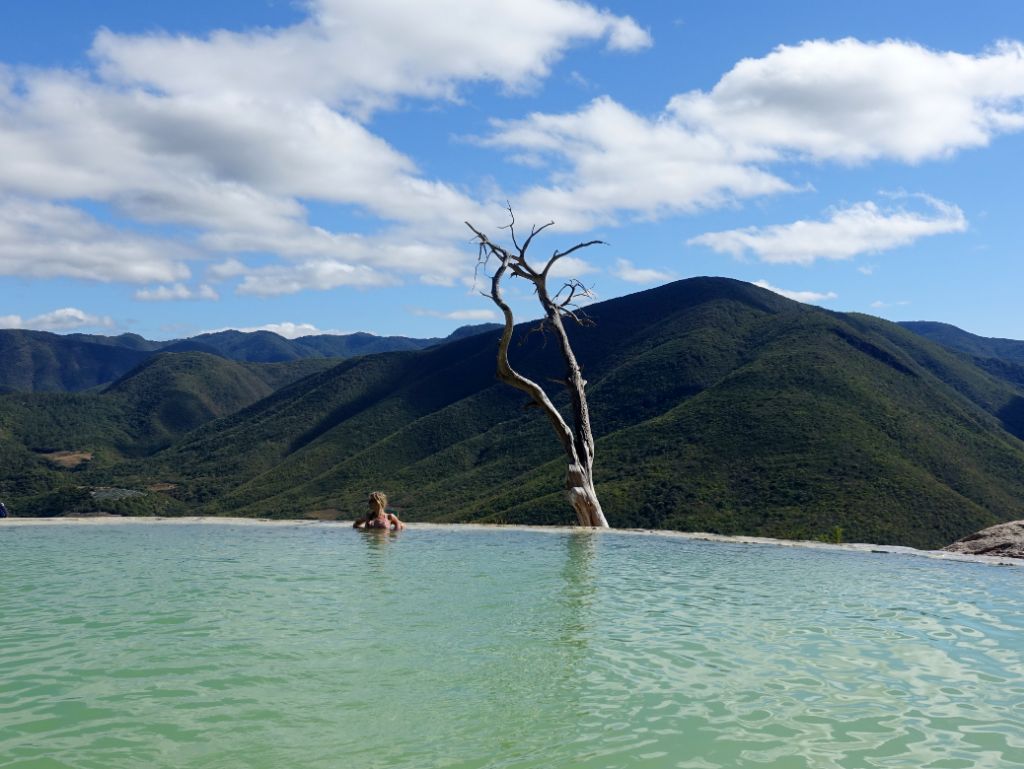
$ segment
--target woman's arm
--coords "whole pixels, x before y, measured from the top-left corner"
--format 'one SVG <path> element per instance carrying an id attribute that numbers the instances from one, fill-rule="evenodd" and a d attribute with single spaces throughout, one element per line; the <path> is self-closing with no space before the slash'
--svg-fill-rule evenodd
<path id="1" fill-rule="evenodd" d="M 364 528 L 368 520 L 364 517 L 365 518 L 357 518 L 353 524 L 353 528 Z"/>
<path id="2" fill-rule="evenodd" d="M 388 513 L 388 519 L 390 523 L 394 525 L 395 530 L 402 530 L 405 528 L 405 524 L 398 519 L 394 514 Z"/>

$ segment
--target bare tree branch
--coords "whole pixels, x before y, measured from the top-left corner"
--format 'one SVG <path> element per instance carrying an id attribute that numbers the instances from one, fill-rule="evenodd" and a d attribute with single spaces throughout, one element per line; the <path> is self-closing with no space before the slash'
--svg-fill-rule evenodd
<path id="1" fill-rule="evenodd" d="M 535 236 L 550 227 L 554 225 L 554 221 L 550 221 L 539 227 L 531 227 L 531 233 L 520 250 L 521 255 L 525 258 L 525 254 Z"/>
<path id="2" fill-rule="evenodd" d="M 593 325 L 578 308 L 577 299 L 594 296 L 592 290 L 576 279 L 568 280 L 552 298 L 547 290 L 547 278 L 552 265 L 560 259 L 584 248 L 605 243 L 599 240 L 580 242 L 564 251 L 556 251 L 539 273 L 527 262 L 527 251 L 536 236 L 555 224 L 551 221 L 539 227 L 533 225 L 526 240 L 520 246 L 515 231 L 515 216 L 509 204 L 510 223 L 501 229 L 509 229 L 515 253 L 497 244 L 467 221 L 478 245 L 478 258 L 475 274 L 493 258 L 499 263 L 491 278 L 490 298 L 501 311 L 505 322 L 498 349 L 497 374 L 502 381 L 528 394 L 533 404 L 543 410 L 562 444 L 568 460 L 566 487 L 570 501 L 581 525 L 608 527 L 594 488 L 593 479 L 594 442 L 585 393 L 586 383 L 562 321 L 565 316 L 582 325 Z M 515 325 L 512 310 L 501 294 L 502 282 L 508 274 L 530 281 L 544 312 L 544 317 L 526 336 L 540 330 L 543 336 L 549 328 L 557 337 L 566 368 L 566 377 L 550 380 L 564 387 L 569 397 L 573 425 L 568 424 L 541 386 L 514 369 L 509 361 L 508 352 Z"/>
<path id="3" fill-rule="evenodd" d="M 590 241 L 578 243 L 565 251 L 554 251 L 551 257 L 543 269 L 541 274 L 546 278 L 552 266 L 560 259 L 582 249 L 597 245 L 607 245 L 606 242 L 599 240 Z"/>

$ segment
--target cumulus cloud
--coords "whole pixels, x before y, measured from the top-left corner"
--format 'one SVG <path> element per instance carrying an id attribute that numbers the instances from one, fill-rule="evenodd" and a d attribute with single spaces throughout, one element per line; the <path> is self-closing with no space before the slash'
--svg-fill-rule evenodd
<path id="1" fill-rule="evenodd" d="M 574 45 L 600 41 L 610 50 L 637 51 L 652 41 L 635 20 L 578 0 L 441 0 L 427 4 L 396 0 L 307 0 L 307 18 L 289 27 L 193 36 L 98 34 L 91 51 L 94 70 L 8 69 L 0 73 L 0 206 L 31 209 L 28 217 L 0 215 L 0 274 L 77 277 L 169 286 L 189 279 L 189 264 L 202 255 L 217 259 L 206 280 L 238 279 L 242 293 L 266 295 L 345 285 L 385 285 L 411 277 L 448 286 L 473 265 L 463 243 L 463 218 L 485 227 L 502 223 L 498 211 L 457 185 L 429 177 L 414 160 L 372 131 L 370 117 L 406 97 L 457 100 L 462 85 L 489 81 L 511 91 L 532 87 Z M 676 94 L 657 115 L 638 114 L 605 96 L 567 114 L 539 114 L 498 122 L 481 143 L 549 171 L 542 182 L 513 194 L 523 221 L 556 221 L 574 231 L 629 220 L 649 220 L 796 190 L 783 169 L 796 161 L 864 162 L 880 158 L 912 163 L 984 145 L 1000 134 L 1024 129 L 1024 46 L 1011 41 L 977 54 L 934 51 L 903 41 L 865 42 L 850 40 L 804 42 L 739 62 L 710 89 Z M 330 231 L 311 222 L 307 206 L 312 200 L 364 218 L 370 235 Z M 130 232 L 99 223 L 76 202 L 99 202 L 134 220 Z M 147 235 L 146 225 L 182 226 L 196 251 Z M 261 268 L 246 267 L 247 254 L 259 254 Z M 32 224 L 31 217 L 51 220 L 53 226 Z"/>
<path id="2" fill-rule="evenodd" d="M 748 153 L 740 153 L 711 133 L 698 134 L 677 123 L 661 118 L 650 119 L 637 115 L 606 96 L 593 101 L 579 112 L 562 115 L 534 114 L 521 121 L 496 121 L 494 134 L 482 140 L 485 145 L 510 149 L 524 154 L 532 162 L 546 159 L 563 169 L 553 173 L 550 185 L 536 186 L 517 195 L 517 214 L 525 221 L 557 220 L 558 227 L 581 232 L 601 222 L 615 222 L 622 211 L 647 219 L 674 213 L 687 213 L 736 199 L 782 192 L 793 189 L 787 182 L 751 164 L 757 157 Z"/>
<path id="3" fill-rule="evenodd" d="M 670 273 L 655 269 L 649 268 L 637 268 L 631 261 L 624 259 L 618 259 L 613 274 L 622 280 L 635 283 L 651 283 L 668 281 L 673 277 Z"/>
<path id="4" fill-rule="evenodd" d="M 141 289 L 135 292 L 135 298 L 144 301 L 197 300 L 219 300 L 219 295 L 209 284 L 201 284 L 194 289 L 182 283 L 176 283 L 171 285 L 163 285 L 150 289 Z"/>
<path id="5" fill-rule="evenodd" d="M 83 328 L 112 328 L 116 323 L 108 316 L 97 316 L 76 308 L 67 307 L 54 310 L 29 319 L 24 319 L 18 315 L 0 316 L 0 328 L 30 329 L 55 332 L 76 330 Z"/>
<path id="6" fill-rule="evenodd" d="M 949 155 L 961 149 L 984 146 L 997 134 L 1024 129 L 1024 44 L 1008 41 L 978 55 L 933 51 L 914 43 L 895 40 L 868 43 L 849 38 L 837 41 L 807 41 L 795 46 L 781 45 L 766 57 L 743 59 L 708 92 L 695 91 L 673 97 L 667 110 L 671 117 L 687 125 L 704 128 L 738 146 L 765 147 L 777 152 L 792 152 L 815 159 L 852 163 L 884 157 L 910 163 Z"/>
<path id="7" fill-rule="evenodd" d="M 414 315 L 464 321 L 473 321 L 480 322 L 493 321 L 498 319 L 498 315 L 496 311 L 488 309 L 469 309 L 450 311 L 442 311 L 419 308 L 413 308 L 411 311 Z"/>
<path id="8" fill-rule="evenodd" d="M 108 282 L 115 281 L 138 283 L 184 279 L 190 275 L 184 260 L 193 255 L 191 251 L 169 240 L 124 232 L 103 224 L 76 207 L 17 197 L 0 197 L 0 274 L 44 278 L 67 277 Z"/>
<path id="9" fill-rule="evenodd" d="M 562 257 L 553 264 L 550 269 L 548 275 L 553 280 L 573 278 L 577 278 L 600 271 L 597 267 L 588 261 L 584 259 L 571 256 Z"/>
<path id="10" fill-rule="evenodd" d="M 281 102 L 231 94 L 202 98 L 119 90 L 78 75 L 43 70 L 24 75 L 20 94 L 0 101 L 0 189 L 36 198 L 88 199 L 107 203 L 141 222 L 185 225 L 201 231 L 200 246 L 212 251 L 245 249 L 281 253 L 284 242 L 290 254 L 333 235 L 309 224 L 301 198 L 356 207 L 382 220 L 410 227 L 429 223 L 437 238 L 461 234 L 461 217 L 489 218 L 476 202 L 450 185 L 420 177 L 413 161 L 354 121 L 317 102 Z"/>
<path id="11" fill-rule="evenodd" d="M 263 296 L 272 296 L 298 293 L 304 290 L 327 290 L 343 286 L 363 288 L 393 285 L 396 281 L 392 276 L 365 265 L 354 265 L 330 259 L 313 259 L 294 264 L 283 264 L 253 269 L 247 273 L 237 289 L 240 294 Z"/>
<path id="12" fill-rule="evenodd" d="M 789 290 L 776 287 L 765 280 L 759 280 L 753 284 L 757 286 L 773 292 L 792 300 L 804 303 L 818 303 L 833 300 L 838 298 L 838 294 L 832 291 L 822 292 L 803 290 Z"/>
<path id="13" fill-rule="evenodd" d="M 214 281 L 219 281 L 241 276 L 245 274 L 249 269 L 244 263 L 234 258 L 230 258 L 222 262 L 210 266 L 207 270 L 207 274 L 208 278 Z"/>
<path id="14" fill-rule="evenodd" d="M 284 227 L 276 232 L 265 231 L 261 232 L 247 231 L 207 233 L 199 241 L 211 250 L 238 252 L 265 252 L 281 255 L 295 264 L 280 265 L 283 274 L 301 272 L 309 274 L 316 269 L 329 269 L 329 265 L 361 266 L 367 278 L 373 271 L 380 272 L 380 286 L 395 282 L 395 273 L 413 274 L 430 283 L 448 285 L 472 269 L 473 255 L 460 243 L 434 235 L 427 238 L 409 228 L 395 229 L 380 235 L 365 235 L 331 232 L 321 228 L 299 225 Z M 212 280 L 261 274 L 233 257 L 222 263 L 213 265 L 208 272 Z M 466 226 L 461 225 L 457 235 L 461 238 Z"/>
<path id="15" fill-rule="evenodd" d="M 404 97 L 455 99 L 461 83 L 491 81 L 509 89 L 523 89 L 549 75 L 552 64 L 574 45 L 603 40 L 610 50 L 634 50 L 650 45 L 650 36 L 630 18 L 570 0 L 506 0 L 490 3 L 447 0 L 426 4 L 403 1 L 309 0 L 306 19 L 288 28 L 214 32 L 204 37 L 99 32 L 91 50 L 95 70 L 2 69 L 0 81 L 0 193 L 31 201 L 45 214 L 81 231 L 90 217 L 75 201 L 101 202 L 142 223 L 180 225 L 197 231 L 199 247 L 214 252 L 255 251 L 299 262 L 280 269 L 299 275 L 325 271 L 328 262 L 358 262 L 343 233 L 331 233 L 308 223 L 306 200 L 353 208 L 376 219 L 391 244 L 407 235 L 406 228 L 430 225 L 433 241 L 414 238 L 405 253 L 391 258 L 395 250 L 361 253 L 367 264 L 336 270 L 327 284 L 366 283 L 373 270 L 416 275 L 426 281 L 446 283 L 464 266 L 453 245 L 466 216 L 485 224 L 494 217 L 456 186 L 424 177 L 414 161 L 364 126 L 371 112 Z M 96 223 L 84 241 L 64 237 L 60 227 L 28 227 L 32 247 L 24 248 L 26 231 L 7 241 L 11 252 L 0 254 L 0 269 L 10 274 L 172 283 L 188 278 L 187 260 L 196 257 L 156 240 L 115 232 Z M 244 273 L 242 288 L 253 293 L 271 293 L 261 274 Z M 417 249 L 431 251 L 433 259 L 402 259 Z M 286 281 L 289 290 L 302 290 L 302 277 Z"/>
<path id="16" fill-rule="evenodd" d="M 779 172 L 795 161 L 829 161 L 850 164 L 884 158 L 912 164 L 988 144 L 998 134 L 1024 130 L 1024 44 L 1008 41 L 978 55 L 932 51 L 917 44 L 893 40 L 875 43 L 846 39 L 777 47 L 769 56 L 741 60 L 709 91 L 693 91 L 673 96 L 658 115 L 640 115 L 605 96 L 576 111 L 562 114 L 537 113 L 520 120 L 495 121 L 492 134 L 480 140 L 484 145 L 507 149 L 510 159 L 552 169 L 548 180 L 517 197 L 524 214 L 554 218 L 562 225 L 579 230 L 623 218 L 650 219 L 795 189 Z"/>
<path id="17" fill-rule="evenodd" d="M 706 233 L 688 240 L 688 245 L 704 245 L 718 252 L 740 257 L 751 254 L 764 262 L 810 265 L 818 259 L 835 260 L 848 259 L 860 254 L 875 253 L 910 244 L 921 237 L 966 231 L 967 219 L 957 206 L 920 195 L 932 211 L 925 213 L 898 208 L 884 209 L 870 201 L 831 210 L 824 221 L 797 221 L 788 224 L 746 228 Z"/>
<path id="18" fill-rule="evenodd" d="M 318 329 L 315 325 L 307 323 L 282 322 L 278 323 L 270 323 L 259 326 L 237 329 L 244 332 L 268 331 L 279 335 L 288 339 L 295 339 L 305 336 L 327 334 L 337 334 L 342 333 L 337 331 L 325 331 Z"/>
<path id="19" fill-rule="evenodd" d="M 405 0 L 309 0 L 310 17 L 289 28 L 243 32 L 218 31 L 205 38 L 158 35 L 119 35 L 105 30 L 96 37 L 92 52 L 105 76 L 115 81 L 151 86 L 171 94 L 197 95 L 239 93 L 290 99 L 297 93 L 334 105 L 341 104 L 365 111 L 388 103 L 398 96 L 455 99 L 460 82 L 496 81 L 512 89 L 521 89 L 548 75 L 552 64 L 573 44 L 603 39 L 610 50 L 631 51 L 649 47 L 652 38 L 631 18 L 596 9 L 588 3 L 566 0 L 499 0 L 493 3 L 446 0 L 418 3 Z"/>

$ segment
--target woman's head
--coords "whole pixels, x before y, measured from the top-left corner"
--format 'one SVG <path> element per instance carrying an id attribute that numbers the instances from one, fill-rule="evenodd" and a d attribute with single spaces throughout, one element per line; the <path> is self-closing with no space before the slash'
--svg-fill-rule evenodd
<path id="1" fill-rule="evenodd" d="M 380 513 L 385 510 L 387 503 L 387 497 L 382 491 L 375 491 L 370 493 L 368 500 L 368 505 L 370 509 L 376 513 Z"/>

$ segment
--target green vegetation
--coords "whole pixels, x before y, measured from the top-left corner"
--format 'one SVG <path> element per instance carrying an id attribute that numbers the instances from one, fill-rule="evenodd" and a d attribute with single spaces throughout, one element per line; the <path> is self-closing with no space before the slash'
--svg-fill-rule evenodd
<path id="1" fill-rule="evenodd" d="M 596 305 L 588 310 L 597 326 L 573 330 L 575 350 L 585 367 L 597 440 L 597 488 L 611 525 L 708 531 L 722 533 L 939 546 L 985 526 L 1019 517 L 1024 493 L 1024 391 L 964 356 L 875 317 L 834 313 L 798 304 L 739 281 L 706 278 L 683 281 Z M 195 369 L 156 360 L 174 373 L 144 368 L 100 395 L 0 396 L 0 459 L 11 467 L 0 486 L 12 509 L 70 486 L 162 489 L 117 504 L 153 506 L 153 512 L 298 517 L 325 510 L 358 511 L 367 489 L 385 488 L 399 514 L 414 520 L 569 523 L 561 491 L 564 464 L 542 418 L 494 378 L 495 340 L 486 333 L 428 349 L 353 358 L 261 395 L 267 380 L 228 361 L 198 355 Z M 549 369 L 558 352 L 524 327 L 513 347 L 514 362 L 529 376 Z M 72 470 L 56 468 L 32 452 L 43 450 L 91 450 L 95 459 Z"/>
<path id="2" fill-rule="evenodd" d="M 191 339 L 154 342 L 131 333 L 112 337 L 81 334 L 60 335 L 46 332 L 18 330 L 0 330 L 0 392 L 81 392 L 108 385 L 159 353 L 202 352 L 241 362 L 286 363 L 307 359 L 345 358 L 388 351 L 423 349 L 486 330 L 491 324 L 459 328 L 446 339 L 414 339 L 403 337 L 380 337 L 364 333 L 344 335 L 316 335 L 290 340 L 268 331 L 247 332 L 225 331 L 200 335 Z"/>
<path id="3" fill-rule="evenodd" d="M 900 325 L 943 346 L 969 355 L 974 358 L 997 359 L 1024 365 L 1024 341 L 977 336 L 949 324 L 923 321 L 901 322 Z"/>
<path id="4" fill-rule="evenodd" d="M 88 488 L 109 469 L 164 449 L 184 434 L 210 420 L 239 411 L 292 382 L 338 364 L 332 359 L 312 359 L 279 364 L 241 364 L 203 353 L 158 354 L 100 393 L 10 393 L 0 396 L 0 467 L 5 468 L 0 482 L 0 497 L 12 500 L 22 515 L 50 515 L 60 511 L 89 512 L 99 510 L 151 514 L 180 507 L 180 503 L 163 494 L 164 500 L 104 500 L 118 503 L 98 505 L 88 494 Z M 60 455 L 71 453 L 70 461 L 61 461 Z"/>
<path id="5" fill-rule="evenodd" d="M 130 347 L 97 343 L 88 338 L 71 338 L 45 332 L 18 330 L 0 330 L 0 392 L 20 391 L 24 392 L 83 391 L 111 381 L 126 373 L 150 356 L 151 352 Z"/>

